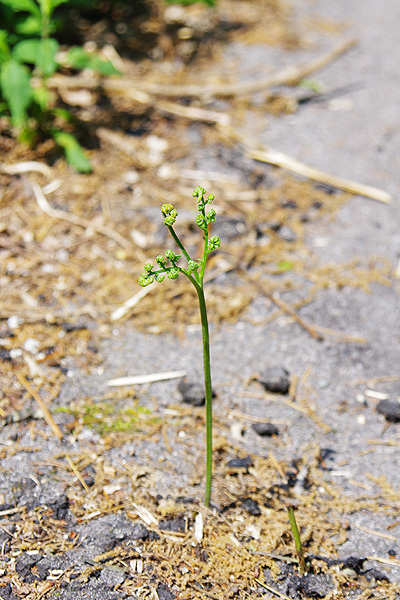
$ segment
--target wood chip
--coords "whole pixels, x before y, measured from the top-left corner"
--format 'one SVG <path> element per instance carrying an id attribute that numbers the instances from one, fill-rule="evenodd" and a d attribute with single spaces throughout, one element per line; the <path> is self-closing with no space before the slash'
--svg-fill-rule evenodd
<path id="1" fill-rule="evenodd" d="M 106 384 L 109 387 L 113 387 L 134 385 L 143 384 L 166 380 L 178 378 L 186 376 L 186 371 L 180 370 L 182 371 L 174 371 L 159 373 L 154 373 L 145 375 L 131 376 L 118 378 L 109 380 Z"/>

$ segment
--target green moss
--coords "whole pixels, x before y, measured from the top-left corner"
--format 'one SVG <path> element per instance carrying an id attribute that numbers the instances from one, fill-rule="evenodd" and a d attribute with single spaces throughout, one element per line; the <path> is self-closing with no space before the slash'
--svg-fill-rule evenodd
<path id="1" fill-rule="evenodd" d="M 150 416 L 152 411 L 141 406 L 136 401 L 133 405 L 120 407 L 114 403 L 108 402 L 90 402 L 79 406 L 75 405 L 57 408 L 57 412 L 62 412 L 74 415 L 80 424 L 93 428 L 101 435 L 112 433 L 140 430 L 140 425 L 147 425 L 156 423 L 159 419 Z"/>

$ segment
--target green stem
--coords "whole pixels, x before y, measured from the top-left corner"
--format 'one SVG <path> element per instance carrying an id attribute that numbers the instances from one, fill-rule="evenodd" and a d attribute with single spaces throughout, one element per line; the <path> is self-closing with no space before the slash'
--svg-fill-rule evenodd
<path id="1" fill-rule="evenodd" d="M 287 508 L 289 520 L 295 542 L 296 552 L 298 557 L 299 563 L 299 567 L 300 575 L 303 576 L 307 571 L 307 569 L 302 545 L 299 530 L 297 524 L 293 505 L 287 505 Z"/>
<path id="2" fill-rule="evenodd" d="M 187 260 L 192 260 L 190 256 L 177 235 L 174 230 L 172 226 L 168 226 L 169 231 L 174 240 L 178 246 L 181 250 Z M 199 276 L 197 272 L 194 272 L 194 276 L 197 282 L 198 284 L 199 282 Z"/>
<path id="3" fill-rule="evenodd" d="M 209 332 L 206 304 L 203 288 L 199 285 L 195 286 L 198 295 L 201 319 L 203 346 L 203 360 L 205 391 L 206 417 L 206 486 L 204 503 L 207 508 L 210 504 L 212 479 L 212 389 L 210 359 Z"/>

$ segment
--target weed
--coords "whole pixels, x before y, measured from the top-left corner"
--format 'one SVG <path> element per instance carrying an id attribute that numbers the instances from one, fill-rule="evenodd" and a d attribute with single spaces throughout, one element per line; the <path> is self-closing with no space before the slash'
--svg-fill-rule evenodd
<path id="1" fill-rule="evenodd" d="M 212 251 L 220 247 L 220 240 L 218 236 L 209 237 L 209 225 L 215 221 L 216 213 L 212 207 L 206 214 L 205 207 L 214 200 L 214 195 L 210 194 L 205 200 L 206 190 L 199 186 L 193 191 L 193 197 L 197 197 L 197 208 L 199 213 L 196 218 L 196 225 L 203 231 L 204 247 L 202 258 L 197 260 L 192 259 L 174 230 L 173 226 L 176 220 L 178 213 L 171 204 L 162 204 L 161 211 L 164 218 L 164 222 L 182 254 L 177 254 L 169 249 L 165 251 L 165 256 L 159 255 L 155 259 L 159 268 L 154 271 L 155 267 L 148 262 L 144 267 L 145 271 L 139 278 L 139 284 L 144 287 L 156 282 L 162 282 L 166 274 L 169 279 L 177 279 L 181 273 L 186 276 L 195 288 L 198 297 L 202 329 L 203 351 L 203 362 L 206 405 L 206 477 L 205 506 L 209 506 L 211 495 L 212 473 L 212 395 L 211 374 L 208 319 L 204 291 L 204 276 L 207 258 Z M 186 268 L 176 264 L 183 255 L 187 261 Z"/>
<path id="2" fill-rule="evenodd" d="M 104 75 L 109 75 L 117 72 L 110 62 L 101 60 L 97 54 L 90 54 L 80 47 L 72 48 L 62 56 L 55 34 L 58 22 L 54 15 L 55 11 L 59 5 L 68 3 L 68 0 L 0 0 L 0 113 L 10 116 L 10 124 L 19 140 L 33 144 L 38 136 L 38 132 L 53 137 L 58 146 L 63 149 L 68 163 L 80 172 L 90 172 L 91 165 L 82 148 L 73 134 L 64 130 L 74 121 L 72 115 L 66 110 L 55 107 L 55 98 L 48 88 L 47 81 L 60 67 L 79 69 L 90 68 Z"/>
<path id="3" fill-rule="evenodd" d="M 305 560 L 304 553 L 295 515 L 294 507 L 291 503 L 287 505 L 288 516 L 293 536 L 295 543 L 296 552 L 298 557 L 300 575 L 302 576 L 308 572 L 309 570 L 308 566 Z"/>

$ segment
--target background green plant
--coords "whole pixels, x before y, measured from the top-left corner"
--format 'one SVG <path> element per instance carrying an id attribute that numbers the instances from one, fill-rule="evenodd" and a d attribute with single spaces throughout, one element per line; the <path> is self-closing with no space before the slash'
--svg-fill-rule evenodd
<path id="1" fill-rule="evenodd" d="M 40 134 L 53 137 L 57 144 L 64 150 L 68 162 L 79 172 L 88 172 L 92 169 L 89 161 L 73 133 L 65 131 L 67 124 L 73 122 L 73 116 L 65 109 L 61 109 L 56 106 L 54 97 L 47 85 L 47 79 L 62 67 L 78 69 L 91 68 L 106 76 L 117 72 L 110 62 L 101 60 L 97 54 L 90 54 L 80 47 L 71 48 L 61 60 L 59 53 L 60 47 L 55 35 L 61 21 L 54 14 L 61 4 L 67 4 L 69 0 L 0 0 L 0 17 L 1 21 L 0 38 L 0 114 L 9 116 L 13 132 L 20 140 L 33 144 Z"/>
<path id="2" fill-rule="evenodd" d="M 110 61 L 102 60 L 97 52 L 88 52 L 82 47 L 76 46 L 61 54 L 59 42 L 56 35 L 62 21 L 58 8 L 62 5 L 97 9 L 97 2 L 93 0 L 0 0 L 0 115 L 8 116 L 13 134 L 21 141 L 27 142 L 32 145 L 38 140 L 39 136 L 52 137 L 65 153 L 67 162 L 80 172 L 89 172 L 91 168 L 90 162 L 74 134 L 74 118 L 68 110 L 59 108 L 56 103 L 56 97 L 51 92 L 47 84 L 48 79 L 61 68 L 80 70 L 90 68 L 105 76 L 118 73 Z M 200 1 L 210 6 L 214 4 L 214 0 L 168 0 L 169 3 L 189 4 Z"/>

